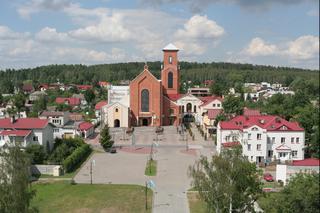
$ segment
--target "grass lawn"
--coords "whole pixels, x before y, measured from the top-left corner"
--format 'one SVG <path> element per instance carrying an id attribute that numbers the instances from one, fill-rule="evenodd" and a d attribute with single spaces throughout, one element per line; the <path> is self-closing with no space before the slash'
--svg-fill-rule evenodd
<path id="1" fill-rule="evenodd" d="M 157 161 L 153 160 L 148 160 L 147 163 L 145 171 L 145 175 L 150 176 L 156 176 L 157 170 Z"/>
<path id="2" fill-rule="evenodd" d="M 93 213 L 97 212 L 116 213 L 136 213 L 151 212 L 151 206 L 152 198 L 151 200 L 152 191 L 148 189 L 148 211 L 145 210 L 145 187 L 134 185 L 115 185 L 107 184 L 109 185 L 95 184 L 92 185 L 88 184 L 82 184 L 72 185 L 64 181 L 53 182 L 55 183 L 43 184 L 33 184 L 32 188 L 36 190 L 36 196 L 32 201 L 31 205 L 39 209 L 39 212 L 52 213 L 60 212 L 75 213 Z"/>
<path id="3" fill-rule="evenodd" d="M 206 203 L 203 201 L 201 201 L 197 192 L 188 192 L 187 194 L 189 205 L 190 213 L 205 213 L 206 211 Z"/>

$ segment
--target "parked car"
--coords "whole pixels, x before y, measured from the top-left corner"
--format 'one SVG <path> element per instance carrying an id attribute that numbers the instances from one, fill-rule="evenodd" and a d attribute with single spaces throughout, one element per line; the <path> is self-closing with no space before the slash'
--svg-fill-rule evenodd
<path id="1" fill-rule="evenodd" d="M 117 151 L 115 147 L 111 147 L 113 148 L 110 148 L 109 152 L 113 154 L 117 153 Z"/>
<path id="2" fill-rule="evenodd" d="M 274 180 L 273 176 L 269 173 L 265 173 L 263 177 L 264 180 L 268 182 L 273 182 Z"/>

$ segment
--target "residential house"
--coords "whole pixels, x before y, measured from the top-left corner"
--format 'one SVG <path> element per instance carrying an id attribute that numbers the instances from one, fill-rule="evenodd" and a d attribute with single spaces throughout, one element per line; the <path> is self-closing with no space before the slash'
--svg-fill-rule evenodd
<path id="1" fill-rule="evenodd" d="M 101 121 L 102 120 L 101 115 L 102 117 L 102 110 L 101 112 L 102 107 L 107 105 L 109 103 L 106 101 L 102 101 L 98 102 L 95 106 L 95 115 L 98 121 Z"/>
<path id="2" fill-rule="evenodd" d="M 31 144 L 38 144 L 43 146 L 47 150 L 52 150 L 54 141 L 53 134 L 53 125 L 51 125 L 47 119 L 31 118 L 20 118 L 16 119 L 13 117 L 10 118 L 0 119 L 0 128 L 2 144 L 8 142 L 17 141 L 21 142 L 23 146 L 27 146 Z"/>
<path id="3" fill-rule="evenodd" d="M 290 122 L 277 116 L 268 115 L 246 116 L 242 115 L 235 117 L 229 121 L 222 121 L 218 123 L 217 130 L 217 151 L 220 152 L 223 148 L 235 145 L 242 145 L 243 154 L 248 157 L 249 161 L 259 163 L 268 163 L 275 160 L 283 162 L 290 160 L 304 160 L 305 136 L 304 128 L 301 128 L 297 122 Z"/>
<path id="4" fill-rule="evenodd" d="M 68 105 L 72 107 L 75 107 L 80 106 L 81 102 L 80 98 L 70 97 L 72 98 L 67 98 L 57 97 L 55 101 L 58 104 L 64 104 Z"/>

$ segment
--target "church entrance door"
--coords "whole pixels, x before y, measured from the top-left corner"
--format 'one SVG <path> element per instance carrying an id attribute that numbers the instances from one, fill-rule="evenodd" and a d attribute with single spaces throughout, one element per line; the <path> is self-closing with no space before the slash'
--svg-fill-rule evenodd
<path id="1" fill-rule="evenodd" d="M 148 119 L 147 118 L 143 118 L 142 121 L 142 125 L 144 126 L 148 126 L 149 124 Z"/>

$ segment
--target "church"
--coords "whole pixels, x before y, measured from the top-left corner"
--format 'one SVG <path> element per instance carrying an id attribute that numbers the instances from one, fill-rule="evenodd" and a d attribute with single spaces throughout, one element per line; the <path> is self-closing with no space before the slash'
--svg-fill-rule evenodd
<path id="1" fill-rule="evenodd" d="M 179 96 L 179 78 L 178 53 L 179 49 L 172 44 L 168 44 L 163 50 L 163 64 L 161 72 L 161 80 L 157 79 L 148 69 L 147 65 L 144 66 L 144 70 L 130 82 L 130 120 L 130 126 L 158 126 L 173 125 L 177 126 L 181 123 L 180 112 L 180 108 L 174 100 L 175 97 Z"/>

